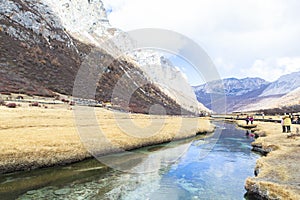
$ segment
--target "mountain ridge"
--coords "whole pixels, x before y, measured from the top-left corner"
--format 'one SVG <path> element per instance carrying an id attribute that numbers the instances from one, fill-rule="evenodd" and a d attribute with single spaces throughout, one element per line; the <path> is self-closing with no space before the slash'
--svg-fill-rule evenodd
<path id="1" fill-rule="evenodd" d="M 268 82 L 263 79 L 257 77 L 253 78 L 246 77 L 248 78 L 237 79 L 239 78 L 227 78 L 220 80 L 213 81 L 199 86 L 194 86 L 194 90 L 197 91 L 195 92 L 200 91 L 208 93 L 214 93 L 223 92 L 228 96 L 237 96 L 242 95 L 250 91 L 251 91 L 259 86 L 260 88 L 260 86 L 268 84 Z"/>
<path id="2" fill-rule="evenodd" d="M 86 57 L 93 50 L 97 51 L 97 54 L 102 62 L 110 64 L 107 66 L 99 65 L 99 70 L 103 72 L 98 82 L 95 95 L 96 100 L 105 102 L 112 101 L 118 104 L 116 108 L 130 112 L 145 113 L 149 113 L 152 105 L 159 105 L 165 108 L 167 114 L 196 114 L 182 108 L 180 104 L 166 94 L 158 87 L 150 82 L 141 69 L 128 58 L 124 57 L 116 59 L 106 51 L 96 47 L 92 42 L 87 42 L 88 38 L 75 37 L 79 32 L 71 33 L 67 31 L 74 26 L 67 27 L 63 26 L 69 21 L 62 22 L 62 16 L 58 16 L 56 11 L 52 9 L 54 5 L 60 6 L 64 5 L 63 13 L 71 12 L 75 11 L 80 13 L 80 9 L 95 9 L 104 4 L 100 0 L 90 1 L 76 1 L 62 0 L 56 1 L 40 0 L 16 0 L 14 1 L 9 0 L 3 1 L 0 10 L 0 57 L 0 92 L 6 92 L 45 96 L 53 96 L 57 93 L 68 95 L 72 95 L 74 83 L 77 73 Z M 103 39 L 113 36 L 117 29 L 111 28 L 105 18 L 104 10 L 100 8 L 100 14 L 96 13 L 91 21 L 84 30 L 91 31 L 95 29 L 102 34 Z M 139 86 L 128 99 L 126 95 L 120 98 L 112 96 L 119 79 L 123 79 L 124 84 L 120 86 L 119 91 L 128 91 L 136 82 L 147 83 Z M 80 22 L 81 17 L 74 15 L 67 15 L 76 18 L 67 20 Z M 132 77 L 127 77 L 129 72 L 134 72 Z M 98 26 L 94 27 L 94 20 L 97 20 Z M 86 31 L 81 30 L 83 34 Z M 92 29 L 88 29 L 91 25 Z"/>
<path id="3" fill-rule="evenodd" d="M 93 45 L 98 48 L 104 48 L 109 54 L 118 56 L 117 54 L 127 50 L 134 46 L 135 42 L 131 39 L 127 33 L 111 26 L 108 20 L 103 4 L 101 0 L 87 1 L 73 1 L 67 8 L 65 3 L 69 0 L 61 0 L 57 3 L 50 0 L 45 0 L 51 7 L 55 13 L 59 17 L 63 24 L 71 35 L 79 40 L 79 41 Z M 186 80 L 184 80 L 181 73 L 178 73 L 171 68 L 175 68 L 168 59 L 157 52 L 149 52 L 149 50 L 137 50 L 122 56 L 126 61 L 136 65 L 136 67 L 143 71 L 145 76 L 164 93 L 181 105 L 181 107 L 192 112 L 196 113 L 200 111 L 209 111 L 202 104 L 198 102 L 193 91 L 188 84 Z M 170 77 L 176 77 L 177 81 L 182 83 L 180 85 L 170 78 L 165 82 L 165 76 Z M 77 24 L 84 24 L 78 28 Z M 76 22 L 74 22 L 74 14 L 76 17 Z M 152 74 L 151 69 L 156 72 Z"/>
<path id="4" fill-rule="evenodd" d="M 288 74 L 283 75 L 276 80 L 277 81 L 272 82 L 260 96 L 277 95 L 283 95 L 293 91 L 294 90 L 300 87 L 300 70 L 299 72 L 295 72 Z"/>
<path id="5" fill-rule="evenodd" d="M 228 78 L 203 84 L 199 86 L 195 86 L 194 90 L 198 100 L 203 103 L 206 107 L 211 108 L 211 100 L 210 96 L 222 93 L 226 97 L 227 101 L 226 105 L 217 105 L 220 106 L 225 106 L 228 113 L 229 112 L 242 112 L 268 109 L 295 105 L 300 103 L 300 98 L 294 95 L 299 93 L 300 83 L 298 82 L 299 78 L 300 72 L 293 72 L 293 73 L 284 75 L 279 78 L 273 82 L 268 82 L 261 78 L 257 77 L 253 78 L 248 78 L 250 77 L 240 79 L 236 78 Z"/>

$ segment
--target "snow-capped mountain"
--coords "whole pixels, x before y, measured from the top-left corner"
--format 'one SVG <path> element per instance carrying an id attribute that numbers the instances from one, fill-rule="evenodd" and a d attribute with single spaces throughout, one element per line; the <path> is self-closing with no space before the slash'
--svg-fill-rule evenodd
<path id="1" fill-rule="evenodd" d="M 248 106 L 240 107 L 237 111 L 247 112 L 245 111 L 259 111 L 277 109 L 282 109 L 284 113 L 285 112 L 290 112 L 284 109 L 287 108 L 291 107 L 292 113 L 293 112 L 297 112 L 300 110 L 295 110 L 292 108 L 296 105 L 300 105 L 300 88 L 295 89 L 297 90 L 292 91 L 281 97 L 277 96 L 267 96 L 263 98 L 258 98 L 257 101 L 251 102 L 253 103 L 246 105 Z"/>
<path id="2" fill-rule="evenodd" d="M 232 78 L 228 78 L 226 79 L 214 81 L 198 86 L 194 87 L 195 92 L 198 93 L 223 93 L 227 96 L 238 96 L 246 94 L 252 91 L 257 90 L 270 84 L 266 81 L 260 78 L 246 78 L 242 79 Z"/>
<path id="3" fill-rule="evenodd" d="M 243 79 L 229 78 L 226 79 L 209 82 L 205 84 L 198 86 L 194 86 L 194 90 L 198 100 L 211 110 L 212 108 L 221 110 L 223 110 L 219 108 L 225 107 L 227 112 L 233 111 L 247 103 L 244 102 L 245 99 L 249 100 L 258 96 L 269 84 L 268 82 L 260 78 L 245 78 Z M 218 103 L 212 101 L 212 95 L 220 95 L 226 97 L 226 105 L 218 105 Z"/>
<path id="4" fill-rule="evenodd" d="M 298 72 L 296 72 L 289 74 L 281 76 L 279 79 L 269 85 L 263 92 L 260 96 L 260 97 L 264 97 L 272 95 L 284 95 L 300 87 L 300 71 Z"/>
<path id="5" fill-rule="evenodd" d="M 294 107 L 296 105 L 300 105 L 300 72 L 295 72 L 293 73 L 281 76 L 279 79 L 269 85 L 259 96 L 256 101 L 246 107 L 242 107 L 238 109 L 241 111 L 258 110 L 263 110 L 279 108 L 279 109 L 284 108 Z"/>
<path id="6" fill-rule="evenodd" d="M 134 45 L 134 41 L 131 40 L 127 34 L 118 29 L 114 28 L 110 25 L 103 7 L 103 3 L 99 0 L 89 1 L 78 1 L 62 0 L 58 1 L 44 0 L 55 12 L 71 35 L 81 41 L 84 42 L 90 43 L 100 48 L 104 47 L 111 55 L 120 56 L 115 52 L 125 51 Z M 121 55 L 129 62 L 134 63 L 139 67 L 152 82 L 184 108 L 193 112 L 198 113 L 202 110 L 209 111 L 202 104 L 198 102 L 192 88 L 183 77 L 180 71 L 176 69 L 170 61 L 161 54 L 152 50 L 138 50 L 140 51 L 130 52 L 125 56 Z"/>
<path id="7" fill-rule="evenodd" d="M 298 88 L 288 93 L 280 98 L 278 103 L 278 107 L 283 105 L 285 106 L 300 105 L 300 87 L 298 87 Z"/>
<path id="8" fill-rule="evenodd" d="M 132 52 L 128 55 L 138 62 L 138 66 L 142 69 L 152 82 L 156 84 L 162 91 L 173 99 L 180 104 L 183 108 L 191 111 L 195 113 L 202 111 L 210 112 L 202 103 L 198 102 L 195 94 L 192 87 L 189 84 L 187 80 L 183 75 L 181 71 L 173 65 L 171 61 L 165 57 L 163 53 L 161 53 L 148 49 L 149 50 L 137 51 Z"/>
<path id="9" fill-rule="evenodd" d="M 174 81 L 166 82 L 159 82 L 165 74 L 181 81 L 180 74 L 166 59 L 156 53 L 154 63 L 158 66 L 165 65 L 163 74 L 152 75 L 149 70 L 143 70 L 140 59 L 152 62 L 150 58 L 154 53 L 141 53 L 134 56 L 117 54 L 126 48 L 133 46 L 133 41 L 119 29 L 112 27 L 107 18 L 105 9 L 101 0 L 24 0 L 20 1 L 6 0 L 1 2 L 0 11 L 0 67 L 0 92 L 33 94 L 43 96 L 54 96 L 53 92 L 71 95 L 77 73 L 83 63 L 88 64 L 85 60 L 95 49 L 99 54 L 100 63 L 109 63 L 104 65 L 98 66 L 102 74 L 97 85 L 96 96 L 97 100 L 107 102 L 117 99 L 115 106 L 127 111 L 147 113 L 153 105 L 157 104 L 163 106 L 169 114 L 179 114 L 183 111 L 188 114 L 200 112 L 197 101 L 193 101 L 191 96 L 186 95 L 187 91 L 193 95 L 193 90 L 180 89 L 176 90 L 169 84 L 174 84 Z M 118 97 L 112 95 L 118 89 L 123 92 L 131 89 L 133 85 L 138 87 L 133 93 L 131 98 L 125 99 L 126 95 Z M 183 101 L 175 95 L 186 97 Z M 153 70 L 159 73 L 161 68 Z M 117 85 L 121 79 L 123 84 Z"/>
<path id="10" fill-rule="evenodd" d="M 240 111 L 253 111 L 285 107 L 296 105 L 300 104 L 300 72 L 295 72 L 290 74 L 284 75 L 274 82 L 270 83 L 260 78 L 250 78 L 240 79 L 232 78 L 215 81 L 211 82 L 195 87 L 194 88 L 197 98 L 202 103 L 209 108 L 211 108 L 211 95 L 219 94 L 223 94 L 226 98 L 226 105 L 216 105 L 219 106 L 225 106 L 227 111 L 227 112 Z"/>

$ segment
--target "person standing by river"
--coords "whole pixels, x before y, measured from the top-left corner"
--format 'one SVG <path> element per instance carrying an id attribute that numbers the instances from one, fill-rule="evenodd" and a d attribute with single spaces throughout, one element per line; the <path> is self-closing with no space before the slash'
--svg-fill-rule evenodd
<path id="1" fill-rule="evenodd" d="M 282 117 L 283 121 L 283 131 L 284 133 L 286 130 L 287 133 L 291 132 L 291 123 L 292 125 L 290 116 L 286 115 Z"/>
<path id="2" fill-rule="evenodd" d="M 249 119 L 249 120 L 251 123 L 252 124 L 253 124 L 254 118 L 252 115 Z"/>
<path id="3" fill-rule="evenodd" d="M 248 115 L 245 120 L 247 125 L 248 125 L 250 120 Z"/>

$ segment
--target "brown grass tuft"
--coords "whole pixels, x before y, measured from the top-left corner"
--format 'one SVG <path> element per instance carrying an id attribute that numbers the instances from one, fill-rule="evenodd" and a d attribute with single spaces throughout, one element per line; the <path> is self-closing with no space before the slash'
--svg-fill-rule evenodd
<path id="1" fill-rule="evenodd" d="M 300 199 L 300 166 L 299 168 L 300 154 L 299 149 L 300 141 L 300 137 L 293 139 L 287 138 L 287 134 L 281 132 L 281 125 L 277 123 L 258 122 L 258 130 L 262 130 L 266 133 L 266 137 L 259 137 L 252 145 L 260 148 L 267 152 L 271 152 L 265 157 L 261 157 L 257 162 L 255 171 L 258 175 L 254 178 L 248 178 L 246 182 L 245 187 L 248 191 L 269 199 L 287 199 L 296 200 Z M 294 132 L 299 125 L 292 125 L 292 132 Z"/>

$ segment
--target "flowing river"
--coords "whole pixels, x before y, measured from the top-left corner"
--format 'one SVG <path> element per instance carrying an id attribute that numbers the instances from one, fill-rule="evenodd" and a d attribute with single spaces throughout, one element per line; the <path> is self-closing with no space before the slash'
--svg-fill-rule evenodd
<path id="1" fill-rule="evenodd" d="M 131 169 L 135 169 L 137 173 L 133 173 L 116 170 L 114 167 L 108 167 L 95 159 L 88 160 L 64 166 L 35 170 L 27 172 L 18 172 L 4 175 L 0 175 L 0 199 L 113 199 L 123 199 L 127 200 L 136 199 L 153 199 L 157 200 L 166 199 L 178 200 L 187 199 L 244 199 L 245 192 L 244 185 L 246 178 L 253 175 L 255 164 L 260 155 L 251 151 L 251 143 L 254 139 L 247 134 L 246 130 L 237 129 L 234 124 L 228 123 L 215 122 L 217 128 L 214 134 L 192 138 L 167 144 L 151 146 L 143 148 L 133 151 L 135 158 L 131 158 L 132 154 L 124 156 L 124 154 L 114 155 L 114 159 L 119 161 L 118 166 L 125 165 Z M 141 160 L 137 155 L 146 155 Z M 130 162 L 130 166 L 129 164 L 124 161 Z"/>

